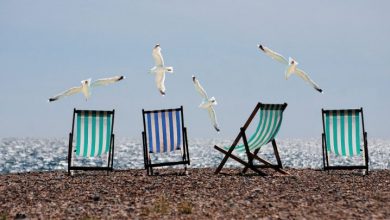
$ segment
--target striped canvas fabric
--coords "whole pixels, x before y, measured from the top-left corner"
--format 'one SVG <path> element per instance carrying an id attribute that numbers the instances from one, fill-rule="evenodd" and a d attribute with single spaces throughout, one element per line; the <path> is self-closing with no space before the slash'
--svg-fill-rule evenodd
<path id="1" fill-rule="evenodd" d="M 107 153 L 110 148 L 111 137 L 112 131 L 112 115 L 110 112 L 96 111 L 80 111 L 76 113 L 76 122 L 75 126 L 76 131 L 76 135 L 75 139 L 76 143 L 76 156 L 90 157 L 99 156 L 103 153 Z"/>
<path id="2" fill-rule="evenodd" d="M 282 120 L 283 114 L 284 108 L 283 110 L 283 105 L 264 105 L 259 111 L 259 122 L 255 132 L 248 140 L 249 149 L 252 150 L 257 149 L 268 143 L 274 139 L 278 132 L 280 128 Z M 239 151 L 244 151 L 246 146 L 242 145 L 238 145 L 235 149 Z"/>
<path id="3" fill-rule="evenodd" d="M 147 140 L 149 147 L 149 153 L 158 153 L 169 152 L 181 149 L 182 133 L 182 127 L 181 110 L 174 110 L 170 111 L 145 112 L 145 119 L 147 136 Z"/>
<path id="4" fill-rule="evenodd" d="M 356 110 L 334 110 L 330 111 L 325 111 L 324 116 L 324 124 L 326 143 L 327 151 L 335 153 L 335 155 L 349 156 L 360 155 L 361 151 L 360 126 L 360 111 Z"/>

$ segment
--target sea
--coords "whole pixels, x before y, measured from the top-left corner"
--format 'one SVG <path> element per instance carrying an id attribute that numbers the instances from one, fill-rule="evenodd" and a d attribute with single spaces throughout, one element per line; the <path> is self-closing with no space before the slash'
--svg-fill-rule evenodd
<path id="1" fill-rule="evenodd" d="M 68 138 L 0 138 L 0 174 L 32 172 L 51 171 L 58 170 L 63 171 L 67 170 Z M 321 139 L 312 138 L 314 139 L 281 139 L 277 141 L 280 156 L 284 167 L 295 168 L 300 168 L 321 169 L 323 165 Z M 191 164 L 188 168 L 214 168 L 218 166 L 224 155 L 213 148 L 215 144 L 222 147 L 231 145 L 232 140 L 210 139 L 189 139 L 188 141 Z M 113 165 L 115 170 L 138 169 L 144 169 L 144 160 L 142 143 L 140 139 L 116 138 Z M 390 140 L 376 139 L 369 139 L 368 143 L 369 159 L 369 166 L 370 170 L 390 169 Z M 341 164 L 358 164 L 362 162 L 362 157 L 345 158 L 340 156 L 330 155 L 330 159 L 334 165 Z M 106 154 L 101 157 L 95 158 L 76 158 L 75 163 L 91 165 L 102 165 L 106 164 Z M 157 162 L 174 160 L 180 157 L 180 152 L 174 153 L 153 155 L 152 159 Z M 273 152 L 271 144 L 263 146 L 259 154 L 262 157 L 272 162 L 276 162 Z M 224 167 L 241 167 L 243 166 L 230 158 Z M 235 152 L 240 157 L 245 159 L 245 153 L 241 152 Z"/>

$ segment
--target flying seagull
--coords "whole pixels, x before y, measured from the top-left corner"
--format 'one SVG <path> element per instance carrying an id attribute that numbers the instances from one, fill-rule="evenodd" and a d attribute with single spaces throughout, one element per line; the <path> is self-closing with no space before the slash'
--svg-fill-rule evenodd
<path id="1" fill-rule="evenodd" d="M 161 48 L 159 44 L 156 44 L 154 48 L 153 47 L 152 55 L 154 59 L 155 63 L 155 66 L 148 71 L 155 74 L 155 81 L 158 89 L 163 97 L 165 94 L 165 87 L 164 83 L 165 79 L 165 74 L 166 72 L 173 73 L 173 67 L 165 67 L 164 65 L 164 61 L 161 52 Z"/>
<path id="2" fill-rule="evenodd" d="M 114 76 L 116 77 L 105 78 L 99 79 L 91 83 L 91 79 L 82 80 L 81 82 L 81 86 L 75 87 L 73 87 L 55 96 L 51 97 L 48 101 L 51 102 L 55 101 L 63 97 L 69 96 L 78 93 L 82 93 L 87 101 L 88 99 L 91 95 L 91 88 L 98 86 L 103 86 L 114 83 L 118 81 L 122 80 L 126 77 L 122 76 Z"/>
<path id="3" fill-rule="evenodd" d="M 258 46 L 260 50 L 273 59 L 283 64 L 287 65 L 287 68 L 285 72 L 285 79 L 287 80 L 290 76 L 290 75 L 294 73 L 298 76 L 300 77 L 308 83 L 315 89 L 322 94 L 323 90 L 319 87 L 319 85 L 312 80 L 304 71 L 298 68 L 297 69 L 298 62 L 292 58 L 290 56 L 288 62 L 287 59 L 280 54 L 264 46 L 259 44 Z"/>
<path id="4" fill-rule="evenodd" d="M 209 116 L 212 121 L 214 127 L 217 132 L 221 131 L 220 130 L 218 125 L 215 111 L 213 107 L 213 106 L 217 105 L 216 99 L 214 97 L 208 98 L 208 96 L 206 92 L 202 86 L 200 84 L 198 80 L 195 76 L 192 76 L 193 81 L 195 88 L 199 93 L 202 97 L 203 99 L 202 103 L 199 106 L 199 108 L 207 109 L 209 114 Z"/>

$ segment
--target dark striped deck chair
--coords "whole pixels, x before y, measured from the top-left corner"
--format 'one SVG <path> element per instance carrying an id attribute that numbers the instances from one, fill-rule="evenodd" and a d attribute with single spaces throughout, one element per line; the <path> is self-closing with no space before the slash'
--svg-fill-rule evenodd
<path id="1" fill-rule="evenodd" d="M 153 175 L 153 167 L 179 165 L 184 165 L 185 171 L 187 170 L 187 165 L 190 165 L 190 161 L 188 149 L 187 132 L 186 128 L 184 127 L 183 106 L 179 108 L 148 111 L 142 110 L 143 117 L 144 131 L 143 130 L 142 135 L 144 154 L 144 159 L 145 167 L 148 175 Z M 168 154 L 175 151 L 180 151 L 180 160 L 176 161 L 153 163 L 152 157 L 151 153 L 155 155 L 164 153 Z"/>
<path id="2" fill-rule="evenodd" d="M 368 157 L 367 134 L 364 127 L 363 112 L 363 108 L 358 109 L 328 110 L 322 109 L 323 130 L 322 139 L 323 164 L 324 170 L 347 169 L 365 169 L 366 175 L 368 172 L 368 163 L 369 159 Z M 337 165 L 330 165 L 329 160 L 330 153 L 336 156 L 352 157 L 357 156 L 362 157 L 362 164 L 358 165 L 343 166 Z"/>
<path id="3" fill-rule="evenodd" d="M 78 110 L 74 109 L 73 116 L 72 130 L 69 136 L 68 167 L 68 174 L 71 174 L 71 170 L 101 170 L 112 171 L 113 167 L 114 145 L 114 136 L 113 131 L 115 110 L 110 111 Z M 74 165 L 74 163 L 83 164 L 88 163 L 88 161 L 94 159 L 102 163 L 102 161 L 106 161 L 107 166 L 101 166 L 91 165 L 87 166 L 83 165 Z"/>
<path id="4" fill-rule="evenodd" d="M 286 172 L 282 170 L 282 164 L 279 155 L 275 139 L 282 123 L 283 113 L 288 103 L 280 104 L 268 104 L 258 103 L 249 118 L 241 129 L 238 135 L 231 146 L 226 147 L 225 149 L 215 146 L 214 147 L 225 155 L 215 172 L 215 175 L 219 173 L 228 159 L 231 158 L 244 165 L 245 167 L 242 172 L 243 174 L 249 169 L 263 176 L 267 175 L 259 168 L 272 168 L 279 172 L 286 174 Z M 271 142 L 272 143 L 274 154 L 276 158 L 277 164 L 274 164 L 258 156 L 261 147 Z M 258 115 L 259 121 L 256 130 L 248 139 L 246 132 L 249 126 L 256 115 Z M 232 154 L 234 150 L 241 151 L 246 151 L 247 162 Z M 254 165 L 253 160 L 263 163 L 260 165 Z M 239 145 L 238 144 L 242 138 L 243 144 Z"/>

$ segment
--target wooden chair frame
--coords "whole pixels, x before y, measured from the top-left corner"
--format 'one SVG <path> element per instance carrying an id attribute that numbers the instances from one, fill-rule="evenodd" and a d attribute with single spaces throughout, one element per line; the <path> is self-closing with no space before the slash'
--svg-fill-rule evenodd
<path id="1" fill-rule="evenodd" d="M 246 173 L 248 169 L 250 169 L 255 172 L 262 176 L 268 175 L 258 168 L 271 168 L 283 174 L 287 174 L 283 169 L 282 163 L 280 158 L 275 139 L 270 140 L 267 144 L 270 142 L 272 142 L 273 149 L 277 164 L 273 164 L 270 162 L 262 158 L 257 155 L 261 149 L 258 148 L 252 153 L 249 149 L 246 132 L 247 129 L 258 112 L 262 107 L 276 105 L 280 106 L 280 104 L 264 104 L 259 102 L 255 107 L 253 111 L 247 120 L 243 127 L 240 128 L 240 132 L 236 138 L 233 142 L 229 150 L 227 151 L 221 148 L 216 145 L 213 147 L 217 150 L 221 152 L 225 155 L 217 169 L 216 168 L 215 174 L 219 173 L 229 158 L 231 158 L 240 163 L 246 167 L 242 170 L 242 173 Z M 233 154 L 232 153 L 235 148 L 239 142 L 242 137 L 248 162 L 243 160 Z M 254 165 L 252 160 L 256 160 L 262 163 L 262 165 Z M 287 103 L 282 104 L 281 110 L 284 111 L 287 106 Z"/>

